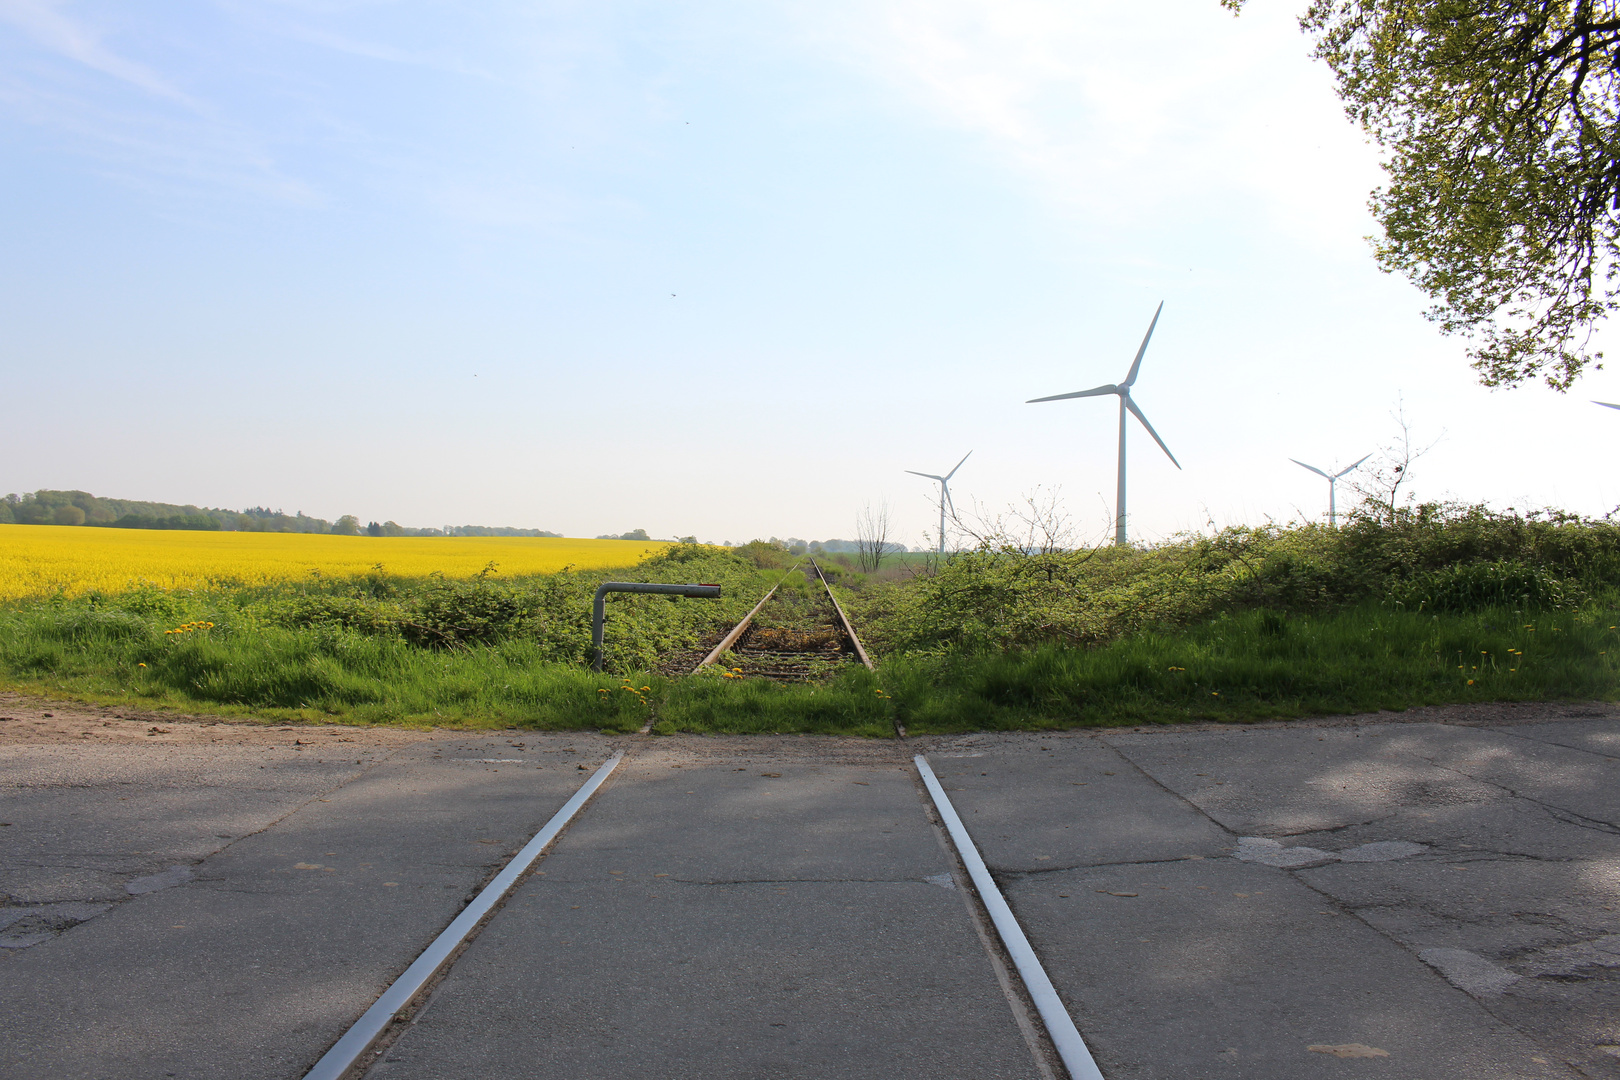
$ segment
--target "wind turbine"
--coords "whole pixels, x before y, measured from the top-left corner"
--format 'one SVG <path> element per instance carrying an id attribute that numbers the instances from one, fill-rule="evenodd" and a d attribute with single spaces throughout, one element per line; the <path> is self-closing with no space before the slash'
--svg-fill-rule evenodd
<path id="1" fill-rule="evenodd" d="M 1176 467 L 1182 469 L 1179 464 L 1130 396 L 1130 389 L 1138 375 L 1139 368 L 1163 306 L 1161 301 L 1126 377 L 1121 383 L 1104 385 L 1088 390 L 1033 399 L 1025 403 L 1033 403 L 1116 394 L 1120 401 L 1115 545 L 1123 546 L 1127 543 L 1126 506 L 1126 413 L 1133 414 Z"/>
<path id="2" fill-rule="evenodd" d="M 943 476 L 922 473 L 912 470 L 904 470 L 909 474 L 922 476 L 939 482 L 941 486 L 940 501 L 939 552 L 943 555 L 945 548 L 945 533 L 947 505 L 954 515 L 954 504 L 951 499 L 948 487 L 948 482 L 972 453 L 971 449 L 951 471 Z"/>
<path id="3" fill-rule="evenodd" d="M 1330 527 L 1336 527 L 1336 484 L 1337 480 L 1357 468 L 1372 455 L 1368 454 L 1350 466 L 1336 473 L 1331 475 L 1323 470 L 1300 461 L 1290 458 L 1294 463 L 1328 480 L 1330 488 L 1330 506 L 1329 511 Z"/>

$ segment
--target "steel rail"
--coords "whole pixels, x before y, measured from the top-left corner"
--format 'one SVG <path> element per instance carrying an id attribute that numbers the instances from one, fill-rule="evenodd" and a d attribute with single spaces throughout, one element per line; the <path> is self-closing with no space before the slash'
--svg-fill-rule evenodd
<path id="1" fill-rule="evenodd" d="M 786 578 L 798 566 L 797 562 L 765 595 L 750 611 L 704 658 L 691 673 L 695 674 L 703 668 L 715 662 L 721 654 L 732 646 L 738 640 L 751 624 L 752 620 L 771 598 Z"/>
<path id="2" fill-rule="evenodd" d="M 1043 1023 L 1051 1040 L 1072 1080 L 1104 1080 L 1099 1068 L 1002 894 L 991 876 L 971 837 L 924 756 L 919 753 L 913 760 L 977 892 Z"/>
<path id="3" fill-rule="evenodd" d="M 823 585 L 843 632 L 847 637 L 860 661 L 869 670 L 876 670 L 856 635 L 852 625 L 832 591 L 831 587 L 815 560 L 811 559 L 811 565 L 816 570 L 817 576 Z"/>
<path id="4" fill-rule="evenodd" d="M 357 1062 L 403 1008 L 422 990 L 474 928 L 514 886 L 604 782 L 624 757 L 621 750 L 606 760 L 542 828 L 404 972 L 304 1076 L 304 1080 L 340 1080 Z"/>

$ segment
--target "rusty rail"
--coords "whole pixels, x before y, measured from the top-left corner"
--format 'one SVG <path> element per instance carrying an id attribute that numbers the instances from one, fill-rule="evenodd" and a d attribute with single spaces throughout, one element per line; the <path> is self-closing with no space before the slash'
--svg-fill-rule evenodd
<path id="1" fill-rule="evenodd" d="M 831 587 L 815 560 L 811 558 L 810 563 L 827 594 L 843 632 L 851 644 L 858 658 L 868 670 L 876 670 L 854 631 L 853 627 L 832 591 Z"/>
<path id="2" fill-rule="evenodd" d="M 713 663 L 740 638 L 750 625 L 753 619 L 771 598 L 784 579 L 798 567 L 797 562 L 762 599 L 750 611 L 704 658 L 694 669 L 693 674 Z"/>

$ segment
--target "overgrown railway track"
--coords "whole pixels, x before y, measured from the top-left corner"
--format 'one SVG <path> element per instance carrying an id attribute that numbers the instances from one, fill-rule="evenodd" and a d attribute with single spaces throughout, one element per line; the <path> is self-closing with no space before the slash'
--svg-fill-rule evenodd
<path id="1" fill-rule="evenodd" d="M 809 569 L 802 571 L 803 585 L 793 580 L 800 567 L 796 565 L 740 622 L 714 644 L 693 670 L 694 674 L 711 665 L 723 664 L 729 677 L 744 678 L 758 677 L 783 682 L 807 682 L 829 677 L 847 663 L 859 663 L 871 670 L 873 665 L 817 562 L 808 558 Z"/>

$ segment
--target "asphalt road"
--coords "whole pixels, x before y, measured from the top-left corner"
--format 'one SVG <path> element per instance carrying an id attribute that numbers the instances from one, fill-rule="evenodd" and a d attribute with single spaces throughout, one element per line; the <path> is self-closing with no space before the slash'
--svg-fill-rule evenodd
<path id="1" fill-rule="evenodd" d="M 1620 1077 L 1620 717 L 1611 711 L 1519 710 L 1506 723 L 1465 715 L 1450 724 L 1387 716 L 1289 725 L 976 736 L 895 744 L 802 739 L 674 739 L 434 734 L 391 743 L 383 735 L 282 732 L 96 741 L 90 724 L 0 743 L 0 1078 L 300 1077 L 495 871 L 617 745 L 627 760 L 371 1065 L 371 1077 L 1040 1077 L 1052 1067 L 931 813 L 908 756 L 926 752 L 1107 1078 Z"/>

